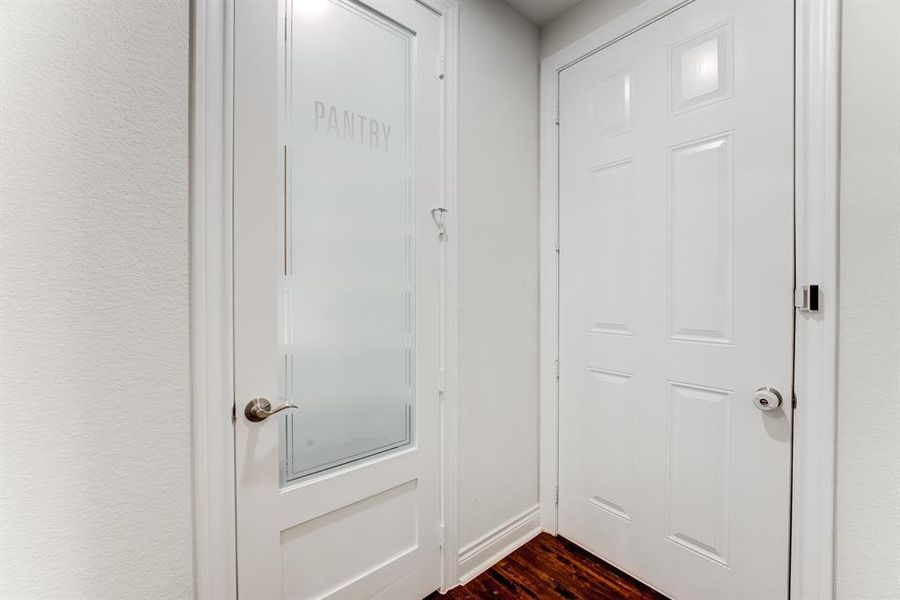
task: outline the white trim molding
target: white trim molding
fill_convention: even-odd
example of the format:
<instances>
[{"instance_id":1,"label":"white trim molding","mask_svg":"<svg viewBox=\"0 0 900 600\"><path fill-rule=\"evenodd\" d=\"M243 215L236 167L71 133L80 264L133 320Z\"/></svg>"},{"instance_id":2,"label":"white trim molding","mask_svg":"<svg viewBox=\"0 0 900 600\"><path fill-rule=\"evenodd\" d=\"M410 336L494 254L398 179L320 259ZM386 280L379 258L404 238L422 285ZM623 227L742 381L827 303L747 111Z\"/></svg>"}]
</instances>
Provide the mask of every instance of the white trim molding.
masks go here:
<instances>
[{"instance_id":1,"label":"white trim molding","mask_svg":"<svg viewBox=\"0 0 900 600\"><path fill-rule=\"evenodd\" d=\"M833 596L837 310L839 128L840 0L795 0L795 137L796 285L819 284L823 295L820 312L798 314L795 323L795 393L798 401L794 422L790 597L794 598L830 600ZM559 71L665 16L694 0L649 0L542 61L540 129L541 156L540 231L540 522L544 531L557 534L558 430L558 145L556 121Z\"/></svg>"},{"instance_id":2,"label":"white trim molding","mask_svg":"<svg viewBox=\"0 0 900 600\"><path fill-rule=\"evenodd\" d=\"M191 165L191 274L193 497L195 596L200 599L236 598L236 559L233 408L232 300L231 107L232 91L231 62L233 6L231 1L197 0L192 3L193 17L192 42Z\"/></svg>"},{"instance_id":3,"label":"white trim molding","mask_svg":"<svg viewBox=\"0 0 900 600\"><path fill-rule=\"evenodd\" d=\"M459 583L463 585L470 581L508 555L541 533L540 506L536 505L498 527L462 549L459 554Z\"/></svg>"},{"instance_id":4,"label":"white trim molding","mask_svg":"<svg viewBox=\"0 0 900 600\"><path fill-rule=\"evenodd\" d=\"M815 313L797 313L795 324L795 363L794 386L797 403L794 420L791 573L791 598L798 600L830 600L834 595L834 537L837 376L839 139L840 123L839 106L840 24L841 0L796 0L795 67L795 135L796 285L819 284L821 292L820 311Z\"/></svg>"},{"instance_id":5,"label":"white trim molding","mask_svg":"<svg viewBox=\"0 0 900 600\"><path fill-rule=\"evenodd\" d=\"M457 556L459 544L458 458L459 454L458 309L459 219L458 182L458 108L459 81L458 72L458 43L459 9L457 0L418 0L441 16L442 96L441 102L443 179L440 206L446 209L444 224L445 230L441 252L441 330L441 366L440 387L441 409L441 593L445 592L457 584Z\"/></svg>"},{"instance_id":6,"label":"white trim molding","mask_svg":"<svg viewBox=\"0 0 900 600\"><path fill-rule=\"evenodd\" d=\"M232 250L232 196L233 0L192 0L191 255L193 492L195 596L202 600L236 598L237 592L233 411ZM442 530L441 591L445 591L458 583L458 251L459 247L458 172L458 9L457 0L417 0L440 16L443 68L441 113L442 131L443 193L438 205L447 209L445 220L446 234L441 252L442 287L441 302L441 526Z\"/></svg>"}]
</instances>

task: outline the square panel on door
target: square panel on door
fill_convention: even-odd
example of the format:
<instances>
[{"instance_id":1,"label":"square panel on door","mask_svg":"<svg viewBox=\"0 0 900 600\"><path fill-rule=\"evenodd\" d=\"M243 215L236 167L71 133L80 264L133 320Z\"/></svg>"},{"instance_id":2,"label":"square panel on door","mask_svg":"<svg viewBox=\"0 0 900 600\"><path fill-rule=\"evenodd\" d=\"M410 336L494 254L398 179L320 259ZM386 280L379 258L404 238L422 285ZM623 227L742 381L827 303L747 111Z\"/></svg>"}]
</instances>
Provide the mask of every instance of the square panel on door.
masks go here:
<instances>
[{"instance_id":1,"label":"square panel on door","mask_svg":"<svg viewBox=\"0 0 900 600\"><path fill-rule=\"evenodd\" d=\"M732 25L731 20L697 34L671 47L669 51L669 111L672 116L703 107L730 98L733 92Z\"/></svg>"}]
</instances>

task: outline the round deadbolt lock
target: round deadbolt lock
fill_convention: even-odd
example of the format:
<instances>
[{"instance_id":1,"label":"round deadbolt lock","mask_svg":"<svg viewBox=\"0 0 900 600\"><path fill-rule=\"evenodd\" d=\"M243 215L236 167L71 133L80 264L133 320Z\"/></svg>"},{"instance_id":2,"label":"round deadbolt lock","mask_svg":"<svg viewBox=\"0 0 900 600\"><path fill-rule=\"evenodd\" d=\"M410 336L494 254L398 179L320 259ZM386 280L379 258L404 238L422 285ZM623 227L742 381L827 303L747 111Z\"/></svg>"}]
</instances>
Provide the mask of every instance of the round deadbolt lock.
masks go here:
<instances>
[{"instance_id":1,"label":"round deadbolt lock","mask_svg":"<svg viewBox=\"0 0 900 600\"><path fill-rule=\"evenodd\" d=\"M782 396L776 389L769 387L760 387L754 394L754 405L759 409L765 411L770 411L779 408L782 404Z\"/></svg>"}]
</instances>

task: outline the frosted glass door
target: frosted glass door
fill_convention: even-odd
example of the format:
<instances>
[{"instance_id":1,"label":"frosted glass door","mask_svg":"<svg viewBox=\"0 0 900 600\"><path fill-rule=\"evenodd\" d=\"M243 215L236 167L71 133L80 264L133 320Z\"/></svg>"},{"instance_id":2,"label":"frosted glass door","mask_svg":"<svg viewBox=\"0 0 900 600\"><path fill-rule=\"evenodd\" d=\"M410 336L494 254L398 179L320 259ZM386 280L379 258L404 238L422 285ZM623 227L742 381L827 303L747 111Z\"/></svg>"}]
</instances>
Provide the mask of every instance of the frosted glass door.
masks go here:
<instances>
[{"instance_id":1,"label":"frosted glass door","mask_svg":"<svg viewBox=\"0 0 900 600\"><path fill-rule=\"evenodd\" d=\"M291 5L285 56L285 143L284 272L280 308L284 398L300 407L284 417L281 441L283 483L407 445L412 441L414 378L413 194L411 77L415 35L368 9L354 4L311 0Z\"/></svg>"}]
</instances>

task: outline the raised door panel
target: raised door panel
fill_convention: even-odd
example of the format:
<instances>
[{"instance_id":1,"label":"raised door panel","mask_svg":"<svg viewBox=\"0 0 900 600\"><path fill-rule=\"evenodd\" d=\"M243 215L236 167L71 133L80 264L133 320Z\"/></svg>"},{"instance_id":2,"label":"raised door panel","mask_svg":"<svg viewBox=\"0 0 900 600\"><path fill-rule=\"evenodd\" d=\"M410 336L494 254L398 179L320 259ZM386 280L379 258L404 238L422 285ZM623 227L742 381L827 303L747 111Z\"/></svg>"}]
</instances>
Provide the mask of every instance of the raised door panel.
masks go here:
<instances>
[{"instance_id":1,"label":"raised door panel","mask_svg":"<svg viewBox=\"0 0 900 600\"><path fill-rule=\"evenodd\" d=\"M733 326L733 197L732 136L730 132L675 146L669 150L669 249L669 317L671 337L675 340L731 343Z\"/></svg>"},{"instance_id":2,"label":"raised door panel","mask_svg":"<svg viewBox=\"0 0 900 600\"><path fill-rule=\"evenodd\" d=\"M280 533L284 582L283 586L299 598L322 598L341 595L364 577L381 569L396 568L419 547L417 516L417 481L411 481L285 530ZM349 539L366 540L365 544L345 544L340 541Z\"/></svg>"},{"instance_id":3,"label":"raised door panel","mask_svg":"<svg viewBox=\"0 0 900 600\"><path fill-rule=\"evenodd\" d=\"M680 382L669 382L669 408L666 447L668 458L666 490L666 539L686 549L727 567L731 509L730 490L732 409L733 395L730 391Z\"/></svg>"},{"instance_id":4,"label":"raised door panel","mask_svg":"<svg viewBox=\"0 0 900 600\"><path fill-rule=\"evenodd\" d=\"M593 141L599 141L605 138L629 131L631 127L631 117L632 75L630 70L625 70L604 79L592 85L589 91L589 113L591 137Z\"/></svg>"},{"instance_id":5,"label":"raised door panel","mask_svg":"<svg viewBox=\"0 0 900 600\"><path fill-rule=\"evenodd\" d=\"M635 411L634 382L630 374L593 368L588 370L587 397L587 408L583 424L584 446L590 458L587 476L586 501L592 506L616 518L631 522L632 471L634 464L634 439Z\"/></svg>"},{"instance_id":6,"label":"raised door panel","mask_svg":"<svg viewBox=\"0 0 900 600\"><path fill-rule=\"evenodd\" d=\"M711 28L691 36L687 39L671 46L669 50L669 114L675 115L700 108L730 98L733 93L732 19Z\"/></svg>"},{"instance_id":7,"label":"raised door panel","mask_svg":"<svg viewBox=\"0 0 900 600\"><path fill-rule=\"evenodd\" d=\"M587 192L588 216L588 226L590 233L589 265L590 291L588 332L605 334L633 335L634 331L634 215L635 209L633 160L627 159L590 169Z\"/></svg>"}]
</instances>

